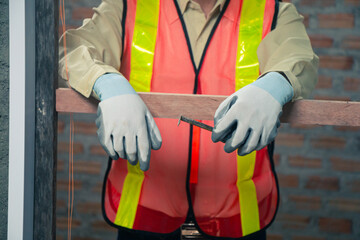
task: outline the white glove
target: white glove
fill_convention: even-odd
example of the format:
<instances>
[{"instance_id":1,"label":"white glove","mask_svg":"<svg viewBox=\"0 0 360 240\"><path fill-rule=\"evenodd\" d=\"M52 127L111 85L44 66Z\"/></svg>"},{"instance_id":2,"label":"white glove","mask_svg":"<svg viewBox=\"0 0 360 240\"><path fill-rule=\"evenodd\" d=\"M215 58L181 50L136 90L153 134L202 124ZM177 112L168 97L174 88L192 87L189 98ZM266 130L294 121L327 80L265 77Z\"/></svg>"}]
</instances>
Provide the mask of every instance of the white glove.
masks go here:
<instances>
[{"instance_id":1,"label":"white glove","mask_svg":"<svg viewBox=\"0 0 360 240\"><path fill-rule=\"evenodd\" d=\"M114 159L122 158L128 160L130 164L135 165L139 160L140 169L144 171L148 170L150 158L151 148L156 150L160 148L162 143L161 135L151 114L142 100L135 92L125 78L126 82L122 82L126 87L121 88L122 93L115 96L104 94L104 85L101 86L102 91L95 91L98 95L106 98L99 103L97 114L96 124L98 128L97 134L101 144L110 157ZM131 88L128 92L124 92L124 88ZM106 92L115 92L113 88Z\"/></svg>"},{"instance_id":2,"label":"white glove","mask_svg":"<svg viewBox=\"0 0 360 240\"><path fill-rule=\"evenodd\" d=\"M238 149L238 155L245 155L255 150L260 150L273 141L277 133L277 129L280 125L279 117L281 116L283 105L292 99L293 95L293 89L287 80L281 74L274 72L267 74L253 83L242 88L230 96L221 103L216 112L214 118L214 122L215 126L212 133L212 140L215 142L221 141L225 142L224 150L229 153Z\"/></svg>"}]
</instances>

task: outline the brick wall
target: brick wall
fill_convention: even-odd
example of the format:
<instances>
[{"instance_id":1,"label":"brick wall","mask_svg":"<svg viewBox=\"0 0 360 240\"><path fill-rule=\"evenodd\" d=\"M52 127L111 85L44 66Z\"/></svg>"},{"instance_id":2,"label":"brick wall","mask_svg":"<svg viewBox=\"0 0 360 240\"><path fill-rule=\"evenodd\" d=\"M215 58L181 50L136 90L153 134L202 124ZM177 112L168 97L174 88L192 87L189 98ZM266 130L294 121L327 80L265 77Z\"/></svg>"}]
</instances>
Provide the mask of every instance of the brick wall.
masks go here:
<instances>
[{"instance_id":1,"label":"brick wall","mask_svg":"<svg viewBox=\"0 0 360 240\"><path fill-rule=\"evenodd\" d=\"M276 164L281 190L281 203L277 219L269 231L269 240L317 240L360 239L360 128L324 126L311 126L283 124L280 128L275 152ZM349 100L360 101L360 0L293 0L299 11L305 18L305 23L315 51L320 58L319 81L312 97L316 99ZM95 115L75 114L74 164L75 176L75 197L72 235L74 240L91 239L115 239L116 232L106 225L102 218L100 206L101 185L107 161L105 153L99 145L96 135ZM57 200L57 239L66 239L67 225L68 148L69 116L62 113L59 117L59 127ZM99 0L77 0L72 2L68 0L66 4L67 25L71 28L79 26L84 18L93 15L90 6L97 6Z\"/></svg>"}]
</instances>

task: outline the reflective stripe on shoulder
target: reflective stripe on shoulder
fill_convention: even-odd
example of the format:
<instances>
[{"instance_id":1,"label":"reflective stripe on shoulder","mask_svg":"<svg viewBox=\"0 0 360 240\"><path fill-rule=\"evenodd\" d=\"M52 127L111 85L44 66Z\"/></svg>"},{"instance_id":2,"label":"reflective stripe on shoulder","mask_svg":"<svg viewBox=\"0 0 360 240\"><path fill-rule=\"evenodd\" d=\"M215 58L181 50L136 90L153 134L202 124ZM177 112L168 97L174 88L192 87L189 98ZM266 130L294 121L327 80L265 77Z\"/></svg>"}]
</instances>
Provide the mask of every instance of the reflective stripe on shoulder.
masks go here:
<instances>
[{"instance_id":1,"label":"reflective stripe on shoulder","mask_svg":"<svg viewBox=\"0 0 360 240\"><path fill-rule=\"evenodd\" d=\"M245 86L255 81L259 75L259 64L256 51L262 39L264 13L265 9L266 0L256 0L252 1L243 1L239 26L238 50L237 51L235 85L236 91ZM256 151L255 151L245 156L237 156L237 185L239 193L239 200L241 221L243 236L245 236L257 231L260 230L259 210L257 198L256 187L252 179L254 172L256 157Z\"/></svg>"},{"instance_id":2,"label":"reflective stripe on shoulder","mask_svg":"<svg viewBox=\"0 0 360 240\"><path fill-rule=\"evenodd\" d=\"M131 68L129 80L133 88L138 92L150 92L155 46L157 32L159 13L159 1L137 0L133 38L131 48ZM127 163L128 172L124 182L119 205L114 223L123 227L132 229L134 224L138 205L141 193L142 186L144 179L144 172L139 168L139 164L132 166L131 164Z\"/></svg>"},{"instance_id":3,"label":"reflective stripe on shoulder","mask_svg":"<svg viewBox=\"0 0 360 240\"><path fill-rule=\"evenodd\" d=\"M157 33L159 13L159 9L160 1L137 0L135 22L134 28L133 37L131 48L131 68L129 80L135 91L140 92L150 92L152 74L153 72L153 66L155 47Z\"/></svg>"},{"instance_id":4,"label":"reflective stripe on shoulder","mask_svg":"<svg viewBox=\"0 0 360 240\"><path fill-rule=\"evenodd\" d=\"M235 78L236 83L235 85L237 90L253 82L258 78L259 74L259 64L257 56L257 49L262 39L263 23L265 7L266 0L253 0L251 1L243 1L239 26L239 31L238 46L236 64L236 74Z\"/></svg>"}]
</instances>

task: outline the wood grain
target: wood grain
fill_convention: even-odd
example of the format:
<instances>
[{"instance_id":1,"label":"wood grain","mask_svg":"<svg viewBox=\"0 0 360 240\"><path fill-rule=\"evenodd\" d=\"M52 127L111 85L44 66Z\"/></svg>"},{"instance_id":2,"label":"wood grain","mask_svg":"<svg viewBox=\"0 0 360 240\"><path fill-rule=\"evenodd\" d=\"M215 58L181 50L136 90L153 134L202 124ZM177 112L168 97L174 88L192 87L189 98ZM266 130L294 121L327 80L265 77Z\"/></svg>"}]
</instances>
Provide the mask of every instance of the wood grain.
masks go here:
<instances>
[{"instance_id":1,"label":"wood grain","mask_svg":"<svg viewBox=\"0 0 360 240\"><path fill-rule=\"evenodd\" d=\"M57 126L57 113L54 106L56 98L54 96L58 74L58 22L57 17L59 4L57 0L52 1L44 0L36 0L36 4L35 9L36 13L35 26L36 58L35 62L36 66L36 81L35 98L36 124L35 131L34 184L34 197L33 236L23 237L33 239L56 239L56 186Z\"/></svg>"},{"instance_id":2,"label":"wood grain","mask_svg":"<svg viewBox=\"0 0 360 240\"><path fill-rule=\"evenodd\" d=\"M281 120L282 123L321 125L350 126L360 126L360 102L333 101L313 100L301 100L285 105ZM163 118L178 118L182 115L190 118L204 120L212 120L215 112L218 106L227 96L175 94L155 93L138 93L148 107L154 117ZM78 93L70 89L61 88L56 90L56 111L61 112L86 113L96 113L98 101L92 99L88 99L82 96Z\"/></svg>"}]
</instances>

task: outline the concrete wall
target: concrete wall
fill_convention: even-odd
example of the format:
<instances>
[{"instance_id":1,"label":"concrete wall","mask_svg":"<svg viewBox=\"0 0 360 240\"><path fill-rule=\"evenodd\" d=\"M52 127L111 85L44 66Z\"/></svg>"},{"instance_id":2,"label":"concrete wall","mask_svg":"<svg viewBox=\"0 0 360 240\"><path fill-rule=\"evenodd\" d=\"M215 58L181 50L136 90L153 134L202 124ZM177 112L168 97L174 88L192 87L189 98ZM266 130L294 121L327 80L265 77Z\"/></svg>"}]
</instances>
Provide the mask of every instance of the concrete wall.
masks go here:
<instances>
[{"instance_id":1,"label":"concrete wall","mask_svg":"<svg viewBox=\"0 0 360 240\"><path fill-rule=\"evenodd\" d=\"M281 191L281 203L278 215L273 225L269 230L269 240L317 240L360 239L360 128L336 127L328 126L324 127L282 124L276 142L276 168L279 176ZM312 97L316 99L351 100L360 102L360 0L292 0L298 9L305 17L305 23L315 51L320 56L319 82ZM115 239L116 232L105 224L101 216L100 199L102 181L107 162L107 157L98 142L96 135L95 115L75 115L74 163L75 173L75 203L72 233L73 239ZM57 210L57 235L59 239L66 239L67 227L68 150L69 132L69 115L59 115L58 153ZM95 6L99 1L74 0L67 0L67 24L71 28L79 26L83 18L91 16L93 12L90 6Z\"/></svg>"},{"instance_id":2,"label":"concrete wall","mask_svg":"<svg viewBox=\"0 0 360 240\"><path fill-rule=\"evenodd\" d=\"M8 193L8 155L9 119L8 121L9 113L9 27L8 0L0 0L0 239L7 239L7 209L8 201L7 197Z\"/></svg>"}]
</instances>

